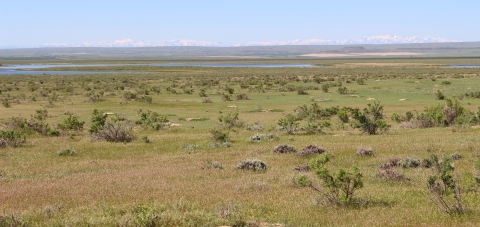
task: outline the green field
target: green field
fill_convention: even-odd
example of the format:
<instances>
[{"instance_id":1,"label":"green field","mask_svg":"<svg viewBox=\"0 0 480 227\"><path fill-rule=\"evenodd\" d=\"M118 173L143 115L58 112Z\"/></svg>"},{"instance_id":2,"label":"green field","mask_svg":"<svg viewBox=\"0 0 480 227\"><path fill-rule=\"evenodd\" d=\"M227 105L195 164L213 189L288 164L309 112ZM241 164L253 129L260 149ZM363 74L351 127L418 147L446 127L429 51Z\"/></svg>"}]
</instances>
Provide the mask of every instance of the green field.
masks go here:
<instances>
[{"instance_id":1,"label":"green field","mask_svg":"<svg viewBox=\"0 0 480 227\"><path fill-rule=\"evenodd\" d=\"M318 65L304 68L202 67L156 67L141 65L57 68L52 70L116 71L112 74L64 75L0 75L0 132L19 132L18 146L10 144L8 136L1 137L0 152L0 226L320 226L477 226L480 222L480 184L476 182L480 169L474 168L480 157L479 116L480 68L449 68L450 64L480 64L480 58L393 58L389 59L298 59L188 60L175 62L190 62L297 63ZM295 167L304 166L316 156L300 156L293 153L281 154L272 152L280 144L294 146L298 152L308 145L323 147L331 160L325 166L331 172L357 166L363 176L363 187L356 190L350 202L326 202L317 190L328 191L313 171L296 171ZM462 157L451 162L455 168L453 176L461 191L462 214L448 214L435 205L435 199L427 187L427 177L437 174L434 167L391 167L399 179L386 179L381 166L393 159L426 159L433 154L442 159L457 153ZM92 114L95 109L110 122L131 126L134 138L127 142L107 142L100 134L88 132L92 127ZM383 106L382 120L391 127L371 136L355 126L357 122L350 110L365 108L376 103ZM297 118L291 134L279 126L279 120L298 115L302 105L307 107L318 106L321 110L346 109L349 117L345 123L336 114ZM439 105L441 123L427 128L421 123L427 107ZM163 63L150 60L87 60L68 62L78 64L92 63L129 64ZM147 111L157 112L165 122L155 129L138 122ZM237 169L239 161L257 158L266 164L267 170L259 171ZM25 63L63 63L57 58L53 61L5 60L2 65ZM72 117L84 123L80 129L66 128L65 120ZM312 186L302 187L294 182L301 174L312 180ZM361 147L374 149L374 156L355 155ZM225 117L237 113L239 118L230 127L225 123ZM214 140L212 130L227 134L228 139ZM251 139L256 133L273 137L256 142ZM413 113L413 119L395 119L391 116L406 116L407 112ZM465 114L445 124L449 115L461 113ZM68 148L75 150L75 155L58 155ZM448 100L456 100L455 110L447 105ZM439 99L439 91L446 97ZM46 118L38 115L46 112Z\"/></svg>"}]
</instances>

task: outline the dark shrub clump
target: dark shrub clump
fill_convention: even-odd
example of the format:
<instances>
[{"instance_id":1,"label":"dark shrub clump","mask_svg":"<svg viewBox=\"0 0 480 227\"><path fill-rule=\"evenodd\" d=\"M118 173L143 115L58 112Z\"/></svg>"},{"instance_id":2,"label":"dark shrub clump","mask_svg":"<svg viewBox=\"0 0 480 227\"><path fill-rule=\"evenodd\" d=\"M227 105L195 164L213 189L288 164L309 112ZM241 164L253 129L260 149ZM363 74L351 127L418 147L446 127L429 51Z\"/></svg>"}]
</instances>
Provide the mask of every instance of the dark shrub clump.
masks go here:
<instances>
[{"instance_id":1,"label":"dark shrub clump","mask_svg":"<svg viewBox=\"0 0 480 227\"><path fill-rule=\"evenodd\" d=\"M321 154L325 152L325 150L324 148L313 145L307 145L307 146L303 148L301 152L297 153L297 155L302 156L306 156L310 155Z\"/></svg>"},{"instance_id":2,"label":"dark shrub clump","mask_svg":"<svg viewBox=\"0 0 480 227\"><path fill-rule=\"evenodd\" d=\"M296 148L292 146L290 146L286 144L281 144L283 145L279 145L272 151L275 153L292 153L296 152Z\"/></svg>"}]
</instances>

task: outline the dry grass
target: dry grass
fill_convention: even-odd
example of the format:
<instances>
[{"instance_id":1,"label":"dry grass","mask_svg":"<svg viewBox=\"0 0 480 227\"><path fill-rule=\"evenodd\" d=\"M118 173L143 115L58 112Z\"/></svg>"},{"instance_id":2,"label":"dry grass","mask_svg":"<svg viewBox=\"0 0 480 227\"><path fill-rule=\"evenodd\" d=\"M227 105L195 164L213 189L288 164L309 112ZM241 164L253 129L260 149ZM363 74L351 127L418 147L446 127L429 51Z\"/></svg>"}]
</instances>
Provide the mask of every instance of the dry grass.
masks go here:
<instances>
[{"instance_id":1,"label":"dry grass","mask_svg":"<svg viewBox=\"0 0 480 227\"><path fill-rule=\"evenodd\" d=\"M421 159L433 152L442 157L457 152L464 158L455 161L456 170L462 175L462 183L467 190L475 159L480 152L479 129L470 127L452 129L448 128L418 129L403 130L396 123L386 135L363 135L347 126L340 127L339 122L332 120L333 127L320 134L307 135L300 130L289 136L276 130L276 121L299 105L311 103L317 97L327 97L332 101L321 103L322 107L337 106L364 107L369 96L382 100L387 115L413 109L422 110L425 105L437 103L431 92L434 82L422 80L418 89L405 78L377 81L367 80L367 85L346 85L357 91L359 98L313 90L309 92L313 97L300 96L293 92L268 91L268 100L262 92L249 92L250 100L223 102L220 95L211 95L212 103L207 105L192 97L197 95L181 95L165 94L153 95L153 105L132 101L120 104L123 100L117 96L107 97L104 103L83 102L83 95L72 95L49 108L48 122L54 125L66 118L65 111L73 112L89 126L93 108L115 113L123 113L130 120L135 120L139 109L156 111L167 115L172 122L184 117L181 125L160 131L145 131L135 128L136 140L126 143L94 142L86 131L73 136L51 137L32 135L27 136L27 144L21 147L0 149L0 215L8 217L13 215L29 226L53 226L58 225L81 226L142 226L138 220L143 215L165 226L211 226L232 225L244 222L259 226L277 223L281 226L408 226L417 225L440 226L472 226L480 222L479 195L473 190L464 194L464 200L470 211L462 217L448 217L439 212L427 198L426 179L433 171L423 168L395 169L412 180L405 182L386 182L377 177L379 166L390 159L412 157ZM362 206L343 207L318 205L318 193L311 189L295 187L291 179L299 174L293 167L305 165L309 159L292 153L279 155L271 152L279 144L287 144L299 148L312 144L320 144L332 157L329 166L333 170L358 166L364 177L364 186L355 196ZM219 111L230 112L229 104L236 105L241 120L251 124L256 122L264 126L264 132L279 134L279 141L246 142L253 132L236 127L228 134L232 147L212 148L209 130L218 124ZM9 108L0 107L0 116L5 119L15 116L30 117L34 110L43 108L47 101L42 99L36 102L24 101ZM261 159L267 166L267 172L242 171L236 168L239 161L248 159ZM375 156L367 158L355 155L355 151L363 143L375 148ZM472 83L478 82L477 78L454 79L452 91L458 91ZM56 152L65 146L75 149L77 155L61 157ZM171 85L173 81L161 82L140 73L140 82L149 81L163 86ZM223 168L200 168L203 164L210 161L219 162ZM311 172L302 172L318 186L320 182ZM469 100L461 103L471 102L466 108L475 109L479 101ZM251 69L235 69L232 75L242 72L249 75ZM310 75L312 69L303 69L297 75ZM284 110L284 112L251 111L259 109ZM140 141L141 136L148 136L150 143ZM187 145L195 145L195 150L186 150ZM236 93L248 92L236 86ZM27 91L21 90L9 92L14 95ZM229 70L218 69L218 76ZM193 116L210 120L195 121ZM282 76L282 72L273 71L273 75ZM74 92L83 93L78 87ZM32 80L46 79L31 77ZM372 89L378 85L381 89Z\"/></svg>"}]
</instances>

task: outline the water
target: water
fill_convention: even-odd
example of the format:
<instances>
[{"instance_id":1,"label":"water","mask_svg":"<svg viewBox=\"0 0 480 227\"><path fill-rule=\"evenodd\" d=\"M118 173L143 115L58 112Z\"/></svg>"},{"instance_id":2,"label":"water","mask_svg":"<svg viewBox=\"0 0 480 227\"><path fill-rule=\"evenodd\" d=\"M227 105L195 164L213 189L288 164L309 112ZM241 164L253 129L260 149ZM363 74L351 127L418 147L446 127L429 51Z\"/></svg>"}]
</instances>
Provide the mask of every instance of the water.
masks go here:
<instances>
[{"instance_id":1,"label":"water","mask_svg":"<svg viewBox=\"0 0 480 227\"><path fill-rule=\"evenodd\" d=\"M128 64L31 64L29 65L9 65L0 67L0 74L9 75L21 74L32 75L46 74L50 75L55 74L99 74L118 73L120 72L104 71L37 71L33 69L42 69L54 67L82 67L91 66L95 67L100 66L119 66L130 65ZM161 64L139 64L143 66L172 67L258 67L265 68L288 67L314 67L314 65L308 64L254 64L232 63L198 63L194 64L180 63L163 63Z\"/></svg>"},{"instance_id":2,"label":"water","mask_svg":"<svg viewBox=\"0 0 480 227\"><path fill-rule=\"evenodd\" d=\"M450 68L480 68L480 64L450 64Z\"/></svg>"},{"instance_id":3,"label":"water","mask_svg":"<svg viewBox=\"0 0 480 227\"><path fill-rule=\"evenodd\" d=\"M198 67L254 67L267 68L288 67L314 67L314 65L308 64L262 64L234 63L202 63L194 64L174 63L168 63L164 64L149 64L149 66L156 66L171 67L180 66L185 67L183 66Z\"/></svg>"}]
</instances>

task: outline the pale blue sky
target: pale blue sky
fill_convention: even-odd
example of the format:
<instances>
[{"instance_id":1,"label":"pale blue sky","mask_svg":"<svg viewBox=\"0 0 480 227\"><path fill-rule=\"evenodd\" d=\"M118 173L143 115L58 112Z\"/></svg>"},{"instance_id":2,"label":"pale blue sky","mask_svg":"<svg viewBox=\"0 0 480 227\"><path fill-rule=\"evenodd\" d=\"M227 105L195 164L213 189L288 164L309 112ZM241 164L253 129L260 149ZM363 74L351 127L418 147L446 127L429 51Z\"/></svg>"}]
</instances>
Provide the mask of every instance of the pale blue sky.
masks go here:
<instances>
[{"instance_id":1,"label":"pale blue sky","mask_svg":"<svg viewBox=\"0 0 480 227\"><path fill-rule=\"evenodd\" d=\"M41 45L45 43L70 43L110 41L128 38L138 41L156 42L165 40L184 39L227 43L277 41L300 39L351 39L377 35L426 36L462 41L480 41L480 1L453 0L449 1L441 0L330 0L326 1L294 0L205 0L201 1L185 0L154 1L140 0L133 1L117 0L106 1L102 0L0 0L0 46L26 46Z\"/></svg>"}]
</instances>

